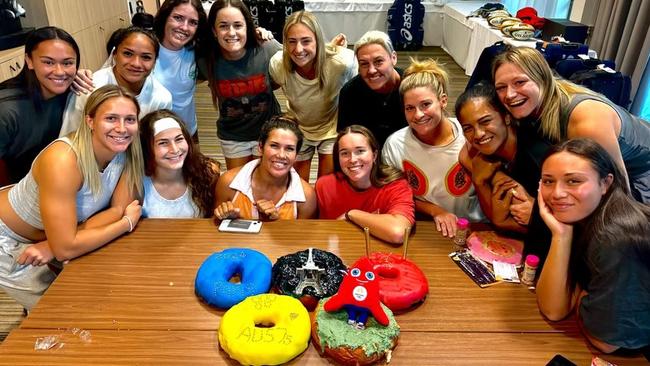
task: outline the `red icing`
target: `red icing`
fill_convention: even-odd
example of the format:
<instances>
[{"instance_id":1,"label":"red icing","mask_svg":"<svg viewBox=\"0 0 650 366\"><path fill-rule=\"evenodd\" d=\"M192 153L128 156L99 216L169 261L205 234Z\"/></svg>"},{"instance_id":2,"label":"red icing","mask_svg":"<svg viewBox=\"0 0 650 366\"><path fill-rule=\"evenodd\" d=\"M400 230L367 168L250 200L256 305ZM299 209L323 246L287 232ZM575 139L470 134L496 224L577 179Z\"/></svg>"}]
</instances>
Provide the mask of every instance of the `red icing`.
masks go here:
<instances>
[{"instance_id":1,"label":"red icing","mask_svg":"<svg viewBox=\"0 0 650 366\"><path fill-rule=\"evenodd\" d=\"M375 273L377 273L379 282L379 295L381 300L387 307L393 311L403 311L424 300L428 292L428 282L424 274L415 263L397 254L375 252L370 255L370 261L372 262ZM358 262L351 267L356 267ZM365 257L359 261L368 259Z\"/></svg>"}]
</instances>

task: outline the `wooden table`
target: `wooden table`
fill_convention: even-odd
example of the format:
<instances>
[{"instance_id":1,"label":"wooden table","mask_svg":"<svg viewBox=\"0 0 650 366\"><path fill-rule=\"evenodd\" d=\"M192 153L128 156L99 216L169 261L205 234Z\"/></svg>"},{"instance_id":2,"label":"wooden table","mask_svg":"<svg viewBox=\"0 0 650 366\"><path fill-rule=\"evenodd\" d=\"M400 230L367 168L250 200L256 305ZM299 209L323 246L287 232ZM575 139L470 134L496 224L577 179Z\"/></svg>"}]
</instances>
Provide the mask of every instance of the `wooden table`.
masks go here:
<instances>
[{"instance_id":1,"label":"wooden table","mask_svg":"<svg viewBox=\"0 0 650 366\"><path fill-rule=\"evenodd\" d=\"M189 364L233 364L217 344L217 331L223 311L214 309L201 302L194 293L194 278L201 263L212 253L230 247L249 247L262 251L273 261L280 256L313 247L333 251L349 264L364 254L363 232L357 227L342 221L308 220L265 223L260 234L219 233L211 220L143 220L134 232L69 264L18 329L12 331L0 348L0 364L15 365L121 364L156 365ZM544 365L558 352L579 365L588 365L592 356L601 354L589 346L579 332L573 319L550 323L543 319L537 308L534 294L521 285L500 284L481 290L447 256L452 247L451 241L439 235L430 222L419 222L409 244L408 257L419 265L428 277L430 294L424 304L412 311L396 316L402 332L391 364L433 364ZM65 345L59 350L33 351L35 338L65 333ZM295 360L296 364L328 364L310 344L309 349ZM601 356L619 365L648 364L641 356L629 356ZM372 251L393 251L401 253L401 249L373 239L371 245ZM71 327L90 331L92 341L86 344L70 332Z\"/></svg>"}]
</instances>

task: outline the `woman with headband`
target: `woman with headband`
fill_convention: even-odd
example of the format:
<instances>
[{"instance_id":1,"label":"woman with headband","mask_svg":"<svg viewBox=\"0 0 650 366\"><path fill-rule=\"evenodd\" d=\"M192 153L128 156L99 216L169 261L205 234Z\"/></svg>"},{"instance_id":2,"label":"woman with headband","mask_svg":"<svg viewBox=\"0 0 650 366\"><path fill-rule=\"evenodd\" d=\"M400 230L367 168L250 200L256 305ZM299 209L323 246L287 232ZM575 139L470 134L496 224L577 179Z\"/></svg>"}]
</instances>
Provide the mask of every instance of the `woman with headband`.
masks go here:
<instances>
[{"instance_id":1,"label":"woman with headband","mask_svg":"<svg viewBox=\"0 0 650 366\"><path fill-rule=\"evenodd\" d=\"M178 115L168 110L160 110L148 114L141 120L141 140L145 165L143 212L143 217L170 218L182 218L211 217L214 204L214 186L219 176L219 164L198 151L185 124Z\"/></svg>"}]
</instances>

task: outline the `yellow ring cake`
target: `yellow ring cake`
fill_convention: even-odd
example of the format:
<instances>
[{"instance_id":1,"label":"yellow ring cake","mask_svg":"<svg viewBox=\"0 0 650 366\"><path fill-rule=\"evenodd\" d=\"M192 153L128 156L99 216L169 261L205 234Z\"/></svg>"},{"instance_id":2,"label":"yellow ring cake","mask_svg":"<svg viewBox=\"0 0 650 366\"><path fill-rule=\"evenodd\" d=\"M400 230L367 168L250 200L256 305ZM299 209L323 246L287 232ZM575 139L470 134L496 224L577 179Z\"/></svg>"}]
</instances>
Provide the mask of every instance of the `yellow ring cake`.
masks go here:
<instances>
[{"instance_id":1,"label":"yellow ring cake","mask_svg":"<svg viewBox=\"0 0 650 366\"><path fill-rule=\"evenodd\" d=\"M219 343L222 349L232 358L242 364L251 365L275 365L285 363L302 353L308 346L311 327L309 314L299 300L289 296L273 294L263 294L249 297L231 308L223 315L218 333Z\"/></svg>"}]
</instances>

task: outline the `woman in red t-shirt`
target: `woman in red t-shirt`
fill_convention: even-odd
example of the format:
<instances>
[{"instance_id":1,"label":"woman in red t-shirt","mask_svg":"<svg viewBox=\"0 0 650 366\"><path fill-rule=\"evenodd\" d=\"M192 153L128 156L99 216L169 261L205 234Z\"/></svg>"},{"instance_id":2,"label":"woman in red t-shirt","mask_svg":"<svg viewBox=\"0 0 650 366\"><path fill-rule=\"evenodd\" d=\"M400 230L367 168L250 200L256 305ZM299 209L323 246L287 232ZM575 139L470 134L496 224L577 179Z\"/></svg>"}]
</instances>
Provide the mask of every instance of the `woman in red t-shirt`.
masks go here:
<instances>
[{"instance_id":1,"label":"woman in red t-shirt","mask_svg":"<svg viewBox=\"0 0 650 366\"><path fill-rule=\"evenodd\" d=\"M371 132L363 126L352 125L339 132L334 145L334 173L319 178L315 186L319 209L319 219L345 219L361 227L368 227L374 236L392 243L402 243L404 239L404 229L414 224L414 205L412 192L402 173L395 169L377 162L378 156L378 144Z\"/></svg>"}]
</instances>

